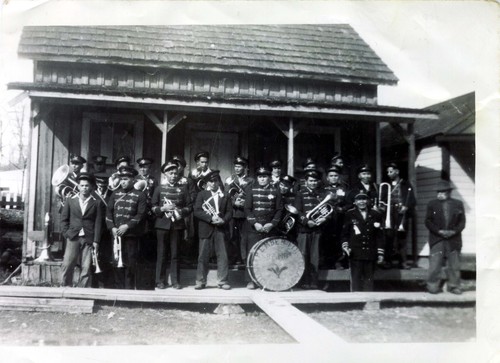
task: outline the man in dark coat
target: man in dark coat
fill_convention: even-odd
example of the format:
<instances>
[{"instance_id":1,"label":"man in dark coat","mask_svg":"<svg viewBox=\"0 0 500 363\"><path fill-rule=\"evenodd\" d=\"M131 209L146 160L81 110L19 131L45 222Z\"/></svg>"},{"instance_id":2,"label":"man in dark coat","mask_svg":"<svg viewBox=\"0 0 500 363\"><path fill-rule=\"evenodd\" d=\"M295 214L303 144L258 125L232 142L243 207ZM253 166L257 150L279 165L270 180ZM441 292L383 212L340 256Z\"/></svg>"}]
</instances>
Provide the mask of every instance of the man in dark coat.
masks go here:
<instances>
[{"instance_id":1,"label":"man in dark coat","mask_svg":"<svg viewBox=\"0 0 500 363\"><path fill-rule=\"evenodd\" d=\"M362 193L366 194L369 199L369 208L377 208L379 192L379 188L377 184L372 181L372 168L366 164L362 164L357 170L358 181L353 184L346 198L346 205L348 209L354 208L354 199L357 194Z\"/></svg>"},{"instance_id":2,"label":"man in dark coat","mask_svg":"<svg viewBox=\"0 0 500 363\"><path fill-rule=\"evenodd\" d=\"M425 224L429 231L429 243L430 247L429 268L427 283L427 288L430 294L435 294L441 292L441 286L440 275L443 266L447 260L446 274L448 279L447 284L448 291L454 294L461 294L460 265L460 254L462 243L461 232L465 228L466 218L463 203L456 199L450 197L452 187L448 181L440 181L437 186L437 199L432 200L428 203Z\"/></svg>"},{"instance_id":3,"label":"man in dark coat","mask_svg":"<svg viewBox=\"0 0 500 363\"><path fill-rule=\"evenodd\" d=\"M211 250L214 248L217 260L217 284L219 288L226 290L231 288L228 282L228 256L226 248L226 234L225 227L231 218L232 213L231 200L220 188L221 184L218 170L214 170L203 178L206 185L206 189L199 192L194 207L194 214L199 220L199 251L195 290L206 288L208 270L208 266Z\"/></svg>"},{"instance_id":4,"label":"man in dark coat","mask_svg":"<svg viewBox=\"0 0 500 363\"><path fill-rule=\"evenodd\" d=\"M167 276L166 272L167 268L166 258L167 254L167 246L170 245L170 255L171 259L170 268L170 274L172 287L176 289L180 289L180 268L178 262L178 257L179 243L182 239L183 232L186 228L185 218L192 212L192 204L187 184L180 184L177 164L173 162L168 162L162 165L161 170L166 178L165 183L157 187L153 193L152 202L153 207L152 209L156 216L155 226L157 237L156 289L165 289L167 285Z\"/></svg>"},{"instance_id":5,"label":"man in dark coat","mask_svg":"<svg viewBox=\"0 0 500 363\"><path fill-rule=\"evenodd\" d=\"M98 250L101 235L102 219L103 210L100 201L90 194L93 190L94 180L93 176L87 173L80 173L77 177L79 193L66 201L61 214L61 230L63 235L67 240L65 252L62 265L62 286L72 286L74 269L75 265L80 261L81 270L78 285L80 287L90 287L91 279L92 250Z\"/></svg>"},{"instance_id":6,"label":"man in dark coat","mask_svg":"<svg viewBox=\"0 0 500 363\"><path fill-rule=\"evenodd\" d=\"M383 260L383 247L384 243L382 227L382 215L377 211L369 208L369 198L367 194L360 192L354 197L354 203L355 207L346 212L342 233L342 247L346 254L350 259L351 287L351 291L374 291L374 275L376 263L381 263Z\"/></svg>"},{"instance_id":7,"label":"man in dark coat","mask_svg":"<svg viewBox=\"0 0 500 363\"><path fill-rule=\"evenodd\" d=\"M136 170L129 166L121 166L118 175L120 179L120 187L114 191L109 200L107 208L106 219L107 228L111 231L112 236L116 241L120 240L123 268L118 266L118 259L116 268L114 270L115 283L118 288L132 289L136 289L136 277L138 246L138 238L143 235L145 226L144 226L147 204L147 198L145 193L134 188L134 179L138 174Z\"/></svg>"},{"instance_id":8,"label":"man in dark coat","mask_svg":"<svg viewBox=\"0 0 500 363\"><path fill-rule=\"evenodd\" d=\"M259 167L256 172L257 182L251 187L247 189L247 195L244 208L247 221L243 230L248 234L246 240L247 244L246 249L249 252L258 241L277 233L275 229L281 219L283 205L280 191L271 185L271 170L265 167ZM255 289L256 285L250 280L250 276L246 268L247 289Z\"/></svg>"}]
</instances>

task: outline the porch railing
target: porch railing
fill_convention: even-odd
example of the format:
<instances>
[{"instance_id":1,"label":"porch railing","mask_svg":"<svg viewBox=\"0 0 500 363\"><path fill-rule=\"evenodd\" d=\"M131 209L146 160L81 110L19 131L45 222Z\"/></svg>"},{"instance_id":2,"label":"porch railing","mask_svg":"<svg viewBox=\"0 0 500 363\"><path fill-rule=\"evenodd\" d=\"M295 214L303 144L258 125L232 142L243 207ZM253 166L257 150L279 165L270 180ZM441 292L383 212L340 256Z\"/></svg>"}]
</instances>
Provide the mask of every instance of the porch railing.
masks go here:
<instances>
[{"instance_id":1,"label":"porch railing","mask_svg":"<svg viewBox=\"0 0 500 363\"><path fill-rule=\"evenodd\" d=\"M9 188L0 187L0 208L9 209L17 209L22 210L24 209L24 205L23 196L20 194L15 193L11 193L9 192Z\"/></svg>"}]
</instances>

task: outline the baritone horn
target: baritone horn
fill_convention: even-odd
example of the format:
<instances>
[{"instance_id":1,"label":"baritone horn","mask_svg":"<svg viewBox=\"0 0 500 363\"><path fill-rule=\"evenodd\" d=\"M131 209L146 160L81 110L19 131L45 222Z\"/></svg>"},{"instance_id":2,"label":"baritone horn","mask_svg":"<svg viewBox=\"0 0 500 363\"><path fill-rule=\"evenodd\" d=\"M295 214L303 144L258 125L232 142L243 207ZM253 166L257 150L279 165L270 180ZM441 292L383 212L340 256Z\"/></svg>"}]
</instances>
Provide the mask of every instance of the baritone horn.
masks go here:
<instances>
[{"instance_id":1,"label":"baritone horn","mask_svg":"<svg viewBox=\"0 0 500 363\"><path fill-rule=\"evenodd\" d=\"M387 229L392 229L391 220L391 186L390 184L385 182L386 183L381 183L379 187L379 198L378 196L379 203L379 207L384 206L386 207L385 225L384 228ZM382 201L382 196L384 188L387 190L387 201L385 202Z\"/></svg>"},{"instance_id":2,"label":"baritone horn","mask_svg":"<svg viewBox=\"0 0 500 363\"><path fill-rule=\"evenodd\" d=\"M120 177L118 173L115 173L111 175L108 180L108 188L110 191L114 191L119 188L120 184Z\"/></svg>"},{"instance_id":3,"label":"baritone horn","mask_svg":"<svg viewBox=\"0 0 500 363\"><path fill-rule=\"evenodd\" d=\"M315 207L306 214L306 218L316 223L321 219L327 217L334 212L334 207L330 203L331 200L335 199L335 197L332 193L328 193L328 195Z\"/></svg>"},{"instance_id":4,"label":"baritone horn","mask_svg":"<svg viewBox=\"0 0 500 363\"><path fill-rule=\"evenodd\" d=\"M55 192L60 198L64 200L78 193L78 184L70 175L70 169L69 165L65 164L56 169L52 177L51 183L55 188Z\"/></svg>"},{"instance_id":5,"label":"baritone horn","mask_svg":"<svg viewBox=\"0 0 500 363\"><path fill-rule=\"evenodd\" d=\"M145 191L147 189L148 185L147 181L143 179L139 179L141 180L137 180L134 184L134 189L141 191Z\"/></svg>"},{"instance_id":6,"label":"baritone horn","mask_svg":"<svg viewBox=\"0 0 500 363\"><path fill-rule=\"evenodd\" d=\"M294 206L287 204L285 207L286 212L284 216L281 220L277 227L277 230L283 234L286 235L291 231L296 222L296 219L299 214L299 212Z\"/></svg>"},{"instance_id":7,"label":"baritone horn","mask_svg":"<svg viewBox=\"0 0 500 363\"><path fill-rule=\"evenodd\" d=\"M217 217L218 215L217 211L216 210L212 204L210 204L210 201L215 197L211 196L210 198L203 202L202 207L203 211L204 211L212 217Z\"/></svg>"},{"instance_id":8,"label":"baritone horn","mask_svg":"<svg viewBox=\"0 0 500 363\"><path fill-rule=\"evenodd\" d=\"M121 237L119 236L115 236L113 246L114 259L117 264L117 268L123 268L122 253L122 244Z\"/></svg>"}]
</instances>

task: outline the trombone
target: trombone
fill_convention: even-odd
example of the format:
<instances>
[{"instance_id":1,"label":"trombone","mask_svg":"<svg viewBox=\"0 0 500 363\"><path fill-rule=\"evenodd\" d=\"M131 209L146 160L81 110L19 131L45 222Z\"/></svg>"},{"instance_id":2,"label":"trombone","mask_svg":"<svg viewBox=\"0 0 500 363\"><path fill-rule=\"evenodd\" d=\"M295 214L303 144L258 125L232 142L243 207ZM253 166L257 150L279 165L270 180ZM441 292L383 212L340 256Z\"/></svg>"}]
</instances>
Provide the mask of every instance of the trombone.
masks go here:
<instances>
[{"instance_id":1,"label":"trombone","mask_svg":"<svg viewBox=\"0 0 500 363\"><path fill-rule=\"evenodd\" d=\"M116 236L114 239L113 248L114 256L114 260L117 261L117 268L123 268L122 253L122 243L121 238L120 236Z\"/></svg>"},{"instance_id":2,"label":"trombone","mask_svg":"<svg viewBox=\"0 0 500 363\"><path fill-rule=\"evenodd\" d=\"M391 222L391 186L389 183L385 182L380 184L379 188L378 207L385 206L386 208L385 226L383 227L386 229L392 229ZM387 201L385 202L382 201L382 196L384 188L384 186L387 191Z\"/></svg>"}]
</instances>

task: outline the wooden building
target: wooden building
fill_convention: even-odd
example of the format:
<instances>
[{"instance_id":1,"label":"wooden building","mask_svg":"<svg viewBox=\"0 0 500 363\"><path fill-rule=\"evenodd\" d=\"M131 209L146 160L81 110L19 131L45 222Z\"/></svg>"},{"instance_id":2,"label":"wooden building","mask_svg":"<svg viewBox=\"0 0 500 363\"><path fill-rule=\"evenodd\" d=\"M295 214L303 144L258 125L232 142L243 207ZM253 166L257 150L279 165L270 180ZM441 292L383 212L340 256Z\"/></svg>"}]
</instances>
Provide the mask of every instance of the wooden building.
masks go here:
<instances>
[{"instance_id":1,"label":"wooden building","mask_svg":"<svg viewBox=\"0 0 500 363\"><path fill-rule=\"evenodd\" d=\"M425 225L425 216L427 203L436 197L435 187L440 179L450 180L454 188L451 196L463 201L466 214L466 227L462 234L464 243L462 252L467 255L475 255L475 164L475 93L473 92L428 107L423 110L438 112L439 121L419 120L414 125L416 152L415 168L416 172L416 187L418 194L416 221L417 255L422 256L428 256L428 231ZM395 159L400 160L407 160L408 153L406 142L397 131L392 128L388 127L382 129L383 158L387 160Z\"/></svg>"},{"instance_id":2,"label":"wooden building","mask_svg":"<svg viewBox=\"0 0 500 363\"><path fill-rule=\"evenodd\" d=\"M171 26L159 27L139 26L97 27L24 27L18 55L34 60L34 80L29 83L11 83L10 88L28 91L32 105L29 195L27 202L23 259L25 279L44 280L43 264L34 267L33 260L39 253L32 233L43 229L45 212L51 214L54 232L59 231L58 202L51 185L51 176L58 167L67 163L70 154L80 154L90 161L93 155L108 156L108 172L113 169L112 161L124 154L135 160L143 155L156 159L153 170L158 178L160 164L175 154L183 155L192 169L194 154L202 149L211 152L210 167L220 169L223 177L230 176L234 155L249 157L251 172L258 165L279 158L285 162L285 171L292 175L300 170L305 157L315 157L320 165L326 166L334 153L339 152L345 156L352 178L357 165L367 162L376 167L378 180L381 176L380 122L393 122L408 134L408 154L414 158L413 123L418 119L438 119L433 111L377 105L377 89L378 85L396 85L398 78L349 25L224 25L220 26ZM408 170L412 179L415 175L413 165Z\"/></svg>"}]
</instances>

